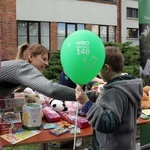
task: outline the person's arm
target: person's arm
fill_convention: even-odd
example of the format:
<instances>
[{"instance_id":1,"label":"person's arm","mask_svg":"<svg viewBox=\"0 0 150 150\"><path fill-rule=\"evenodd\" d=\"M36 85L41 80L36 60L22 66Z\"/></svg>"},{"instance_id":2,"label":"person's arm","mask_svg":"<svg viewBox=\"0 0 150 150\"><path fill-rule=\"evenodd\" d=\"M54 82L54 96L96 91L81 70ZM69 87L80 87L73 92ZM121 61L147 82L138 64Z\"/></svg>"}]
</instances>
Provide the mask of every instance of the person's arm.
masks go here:
<instances>
[{"instance_id":1,"label":"person's arm","mask_svg":"<svg viewBox=\"0 0 150 150\"><path fill-rule=\"evenodd\" d=\"M103 107L104 106L97 106L97 104L91 102L80 86L77 86L76 91L76 97L79 102L83 105L84 105L82 111L87 117L87 119L91 125L94 129L100 132L107 133L111 133L115 130L116 130L119 125L120 125L120 121L118 116L113 113L113 110L108 109L110 107L109 105L107 109L107 104Z\"/></svg>"},{"instance_id":2,"label":"person's arm","mask_svg":"<svg viewBox=\"0 0 150 150\"><path fill-rule=\"evenodd\" d=\"M114 114L111 110L107 109L106 109L102 107L101 108L94 104L93 104L91 108L89 110L86 115L87 115L87 119L94 129L100 132L105 133L111 133L115 131L121 123L117 115Z\"/></svg>"},{"instance_id":3,"label":"person's arm","mask_svg":"<svg viewBox=\"0 0 150 150\"><path fill-rule=\"evenodd\" d=\"M15 71L16 73L16 82L27 87L29 87L34 90L35 90L44 95L49 97L57 99L64 100L76 101L75 94L75 90L66 86L64 86L52 81L53 80L49 80L42 75L35 67L28 63L24 61L20 61L18 65L18 66ZM91 91L87 93L89 97L93 99L95 97L95 93Z\"/></svg>"},{"instance_id":4,"label":"person's arm","mask_svg":"<svg viewBox=\"0 0 150 150\"><path fill-rule=\"evenodd\" d=\"M100 84L105 84L107 82L102 81L104 80L97 77L96 77L91 80L94 82L96 82Z\"/></svg>"}]
</instances>

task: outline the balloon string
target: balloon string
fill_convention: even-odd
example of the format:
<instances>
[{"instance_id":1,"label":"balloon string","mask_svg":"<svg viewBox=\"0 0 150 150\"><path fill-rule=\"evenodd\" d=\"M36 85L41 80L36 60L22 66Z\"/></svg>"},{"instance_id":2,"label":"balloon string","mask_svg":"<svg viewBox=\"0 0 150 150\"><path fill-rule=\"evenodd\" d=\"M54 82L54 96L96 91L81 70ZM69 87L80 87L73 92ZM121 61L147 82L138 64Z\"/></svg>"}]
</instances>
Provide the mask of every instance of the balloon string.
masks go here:
<instances>
[{"instance_id":1,"label":"balloon string","mask_svg":"<svg viewBox=\"0 0 150 150\"><path fill-rule=\"evenodd\" d=\"M78 111L79 103L77 101L76 114L75 127L74 139L73 150L75 150L76 141L76 137L77 127L78 113Z\"/></svg>"}]
</instances>

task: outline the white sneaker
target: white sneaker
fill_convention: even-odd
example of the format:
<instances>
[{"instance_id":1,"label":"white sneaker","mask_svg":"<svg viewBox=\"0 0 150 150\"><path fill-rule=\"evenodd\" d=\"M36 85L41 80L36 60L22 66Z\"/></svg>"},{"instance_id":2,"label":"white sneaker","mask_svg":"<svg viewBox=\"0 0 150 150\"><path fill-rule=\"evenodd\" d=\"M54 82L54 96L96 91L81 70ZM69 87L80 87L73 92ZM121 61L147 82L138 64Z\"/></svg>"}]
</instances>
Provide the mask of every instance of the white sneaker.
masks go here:
<instances>
[{"instance_id":1,"label":"white sneaker","mask_svg":"<svg viewBox=\"0 0 150 150\"><path fill-rule=\"evenodd\" d=\"M80 147L82 144L82 138L78 138L76 141L76 142L75 146L78 147Z\"/></svg>"}]
</instances>

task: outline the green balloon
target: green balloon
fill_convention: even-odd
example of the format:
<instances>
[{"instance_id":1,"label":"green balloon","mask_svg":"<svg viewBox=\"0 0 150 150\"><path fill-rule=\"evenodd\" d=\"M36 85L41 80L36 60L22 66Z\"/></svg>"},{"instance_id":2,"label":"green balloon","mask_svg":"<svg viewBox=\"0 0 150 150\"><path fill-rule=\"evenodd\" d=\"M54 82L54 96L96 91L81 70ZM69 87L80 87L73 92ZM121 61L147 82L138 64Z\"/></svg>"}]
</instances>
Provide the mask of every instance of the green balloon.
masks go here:
<instances>
[{"instance_id":1,"label":"green balloon","mask_svg":"<svg viewBox=\"0 0 150 150\"><path fill-rule=\"evenodd\" d=\"M96 34L88 30L78 30L69 35L65 40L62 45L61 50L60 57L63 68L65 72L74 83L81 85L87 84L89 82L96 76L97 76L103 66L105 58L105 50L103 42Z\"/></svg>"}]
</instances>

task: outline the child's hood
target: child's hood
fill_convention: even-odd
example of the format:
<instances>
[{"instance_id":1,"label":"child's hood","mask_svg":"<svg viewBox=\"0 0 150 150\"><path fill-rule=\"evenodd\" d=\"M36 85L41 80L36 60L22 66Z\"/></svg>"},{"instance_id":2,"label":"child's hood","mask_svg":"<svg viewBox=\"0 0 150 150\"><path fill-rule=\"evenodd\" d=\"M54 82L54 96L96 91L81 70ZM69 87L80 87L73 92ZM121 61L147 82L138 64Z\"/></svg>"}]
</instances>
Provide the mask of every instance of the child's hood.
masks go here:
<instances>
[{"instance_id":1,"label":"child's hood","mask_svg":"<svg viewBox=\"0 0 150 150\"><path fill-rule=\"evenodd\" d=\"M135 105L138 100L138 103L141 99L143 91L143 86L142 79L138 79L130 75L126 75L122 76L119 76L113 79L103 87L109 89L116 89L121 91L127 96L129 100L132 104L133 105Z\"/></svg>"}]
</instances>

